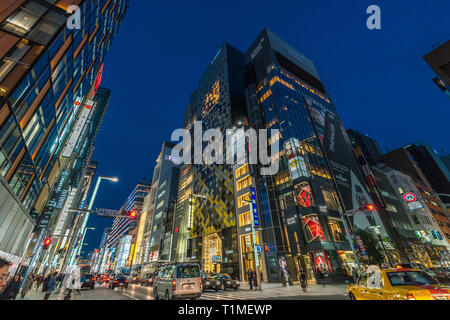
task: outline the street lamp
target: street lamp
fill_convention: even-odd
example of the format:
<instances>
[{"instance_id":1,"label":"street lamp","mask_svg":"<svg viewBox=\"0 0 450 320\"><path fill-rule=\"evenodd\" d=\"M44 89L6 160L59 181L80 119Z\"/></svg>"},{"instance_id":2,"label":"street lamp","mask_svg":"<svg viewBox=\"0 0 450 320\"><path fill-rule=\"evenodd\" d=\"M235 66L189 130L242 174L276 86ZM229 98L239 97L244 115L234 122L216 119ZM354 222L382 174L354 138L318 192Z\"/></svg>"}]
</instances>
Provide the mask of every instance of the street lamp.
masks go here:
<instances>
[{"instance_id":1,"label":"street lamp","mask_svg":"<svg viewBox=\"0 0 450 320\"><path fill-rule=\"evenodd\" d=\"M253 202L250 200L242 199L241 201L245 203L249 204L252 220L252 230L253 246L253 250L255 262L255 271L256 273L259 290L262 291L262 287L261 276L259 270L259 265L260 267L259 260L259 254L257 250L256 235L256 230L253 211L254 213Z\"/></svg>"},{"instance_id":2,"label":"street lamp","mask_svg":"<svg viewBox=\"0 0 450 320\"><path fill-rule=\"evenodd\" d=\"M119 181L120 180L116 177L111 177L99 175L97 179L90 201L88 206L87 211L91 211L93 207L98 191L100 184L102 180L108 180L115 183ZM88 221L90 214L89 212L86 212L79 232L82 236L81 237L81 245L84 241L84 240L86 233L86 225ZM82 244L74 254L75 255L79 254L80 249L81 250L82 246ZM73 255L69 261L69 266L73 260Z\"/></svg>"}]
</instances>

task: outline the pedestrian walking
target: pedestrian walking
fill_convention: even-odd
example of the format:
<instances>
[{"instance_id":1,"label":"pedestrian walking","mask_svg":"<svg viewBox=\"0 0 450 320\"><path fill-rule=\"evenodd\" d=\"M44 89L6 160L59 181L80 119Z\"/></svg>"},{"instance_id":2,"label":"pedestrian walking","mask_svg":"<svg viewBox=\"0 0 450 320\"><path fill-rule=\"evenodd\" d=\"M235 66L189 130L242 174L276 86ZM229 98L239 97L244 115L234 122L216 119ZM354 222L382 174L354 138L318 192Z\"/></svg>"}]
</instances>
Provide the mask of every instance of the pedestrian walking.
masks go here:
<instances>
[{"instance_id":1,"label":"pedestrian walking","mask_svg":"<svg viewBox=\"0 0 450 320\"><path fill-rule=\"evenodd\" d=\"M33 284L33 277L32 275L28 275L27 279L26 279L24 284L22 288L21 295L22 300L31 288L32 288Z\"/></svg>"},{"instance_id":2,"label":"pedestrian walking","mask_svg":"<svg viewBox=\"0 0 450 320\"><path fill-rule=\"evenodd\" d=\"M250 286L250 290L253 290L253 271L249 268L247 272L249 285Z\"/></svg>"},{"instance_id":3,"label":"pedestrian walking","mask_svg":"<svg viewBox=\"0 0 450 320\"><path fill-rule=\"evenodd\" d=\"M0 300L15 300L20 290L21 280L19 275L16 275L10 280L4 288L0 295Z\"/></svg>"},{"instance_id":4,"label":"pedestrian walking","mask_svg":"<svg viewBox=\"0 0 450 320\"><path fill-rule=\"evenodd\" d=\"M258 284L257 277L256 274L253 278L253 283L255 290L258 290Z\"/></svg>"},{"instance_id":5,"label":"pedestrian walking","mask_svg":"<svg viewBox=\"0 0 450 320\"><path fill-rule=\"evenodd\" d=\"M40 275L38 275L37 278L36 286L36 290L38 290L44 279L44 275L42 274Z\"/></svg>"},{"instance_id":6,"label":"pedestrian walking","mask_svg":"<svg viewBox=\"0 0 450 320\"><path fill-rule=\"evenodd\" d=\"M300 271L300 282L302 289L304 293L307 293L307 278L306 273L302 268Z\"/></svg>"},{"instance_id":7,"label":"pedestrian walking","mask_svg":"<svg viewBox=\"0 0 450 320\"><path fill-rule=\"evenodd\" d=\"M318 283L322 285L322 287L325 287L324 281L325 277L323 271L320 269L318 269L317 272L317 277Z\"/></svg>"},{"instance_id":8,"label":"pedestrian walking","mask_svg":"<svg viewBox=\"0 0 450 320\"><path fill-rule=\"evenodd\" d=\"M56 279L57 273L52 274L50 273L46 279L47 280L44 286L45 290L45 295L43 300L49 300L49 298L52 292L55 290L56 286Z\"/></svg>"},{"instance_id":9,"label":"pedestrian walking","mask_svg":"<svg viewBox=\"0 0 450 320\"><path fill-rule=\"evenodd\" d=\"M356 283L358 279L358 273L355 267L353 267L352 270L352 276L354 283Z\"/></svg>"}]
</instances>

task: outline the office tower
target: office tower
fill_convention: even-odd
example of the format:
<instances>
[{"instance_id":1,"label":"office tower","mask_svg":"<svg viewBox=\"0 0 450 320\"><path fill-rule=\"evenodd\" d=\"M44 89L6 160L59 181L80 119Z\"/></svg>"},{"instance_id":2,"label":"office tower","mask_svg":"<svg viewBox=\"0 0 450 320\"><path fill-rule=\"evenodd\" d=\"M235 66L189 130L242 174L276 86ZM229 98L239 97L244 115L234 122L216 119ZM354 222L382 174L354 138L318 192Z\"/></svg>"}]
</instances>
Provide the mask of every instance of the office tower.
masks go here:
<instances>
[{"instance_id":1,"label":"office tower","mask_svg":"<svg viewBox=\"0 0 450 320\"><path fill-rule=\"evenodd\" d=\"M176 226L179 220L181 229L177 243L177 254L178 258L199 262L205 272L224 272L234 276L239 274L238 252L237 248L234 187L232 165L215 163L210 165L195 164L193 160L191 165L185 165L181 167L179 196L176 211ZM245 110L245 101L243 87L243 75L245 67L244 55L240 51L225 43L203 73L198 83L198 88L191 94L190 103L186 110L185 128L193 134L195 130L194 121L202 121L203 133L209 129L219 129L224 137L226 130L237 126ZM202 141L202 135L193 136L193 142L204 150L212 141ZM224 155L228 151L224 148Z\"/></svg>"},{"instance_id":2,"label":"office tower","mask_svg":"<svg viewBox=\"0 0 450 320\"><path fill-rule=\"evenodd\" d=\"M314 273L320 269L327 273L329 282L342 282L349 276L358 259L361 263L368 264L374 260L362 245L353 247L353 239L348 239L345 229L349 228L353 238L359 239L362 232L387 239L387 233L376 209L368 214L359 209L373 203L354 157L351 142L312 61L270 31L265 28L246 53L246 64L245 85L249 125L257 129L279 129L279 134L271 137L271 142L279 141L281 151L271 157L280 160L280 171L274 176L260 175L258 170L250 170L252 179L256 181L257 206L262 231L256 234L266 249L264 253L269 281L280 281L281 277L290 273L295 281L299 279L300 269L305 270L309 281L314 281ZM243 243L240 237L240 246L248 248L241 259L241 267L252 264L249 245ZM345 212L354 213L349 217L345 216ZM241 173L235 171L236 177Z\"/></svg>"},{"instance_id":3,"label":"office tower","mask_svg":"<svg viewBox=\"0 0 450 320\"><path fill-rule=\"evenodd\" d=\"M44 229L58 213L56 209L46 210L54 204L48 201L54 191L67 177L67 170L71 170L74 160L72 147L77 141L77 125L87 115L86 106L91 105L101 78L102 64L126 12L128 0L110 1L74 1L11 0L0 2L0 57L2 62L0 66L0 172L2 204L0 208L0 225L3 231L0 236L0 254L7 254L17 263L28 247L33 252L28 254L35 256L39 250L33 243L41 244L43 233L37 229ZM81 8L81 29L66 29L66 8L75 3ZM35 236L37 242L26 242L37 223ZM60 204L65 202L67 194L58 199Z\"/></svg>"},{"instance_id":4,"label":"office tower","mask_svg":"<svg viewBox=\"0 0 450 320\"><path fill-rule=\"evenodd\" d=\"M177 196L180 159L176 159L171 156L174 144L169 142L164 142L160 153L157 159L153 174L152 184L150 193L144 201L145 205L141 217L138 235L137 246L138 254L141 259L144 272L150 272L154 262L161 261L175 260L172 256L172 248L174 237L174 232L179 232L174 227L174 213L176 197Z\"/></svg>"},{"instance_id":5,"label":"office tower","mask_svg":"<svg viewBox=\"0 0 450 320\"><path fill-rule=\"evenodd\" d=\"M131 267L135 258L135 249L137 233L138 221L122 217L116 217L113 222L107 241L107 245L110 250L111 255L110 259L117 270L124 267ZM128 212L135 211L140 215L142 211L145 196L150 192L151 184L144 179L139 183L138 183L119 210L120 214L127 214Z\"/></svg>"},{"instance_id":6,"label":"office tower","mask_svg":"<svg viewBox=\"0 0 450 320\"><path fill-rule=\"evenodd\" d=\"M347 132L350 139L353 145L358 146L364 156L366 161L371 165L376 164L379 160L380 157L383 153L380 148L376 140L370 137L366 134L360 132L354 129L348 129Z\"/></svg>"},{"instance_id":7,"label":"office tower","mask_svg":"<svg viewBox=\"0 0 450 320\"><path fill-rule=\"evenodd\" d=\"M411 155L424 174L431 186L439 196L443 204L450 203L450 196L445 196L440 194L445 194L450 195L450 171L439 156L436 150L426 143L422 142L419 142L414 144L410 144L404 147Z\"/></svg>"},{"instance_id":8,"label":"office tower","mask_svg":"<svg viewBox=\"0 0 450 320\"><path fill-rule=\"evenodd\" d=\"M436 196L437 192L433 188L423 170L429 171L429 168L422 167L420 163L421 159L415 156L415 149L412 144L407 146L392 151L382 156L381 160L389 166L397 170L404 172L412 178L416 187L419 192L416 196L422 198L427 208L431 211L433 219L434 219L444 234L444 238L448 241L450 238L450 222L448 210L442 202L440 197ZM429 161L431 159L427 157Z\"/></svg>"},{"instance_id":9,"label":"office tower","mask_svg":"<svg viewBox=\"0 0 450 320\"><path fill-rule=\"evenodd\" d=\"M432 79L438 87L445 93L450 97L450 40L442 41L441 44L423 57L427 64L432 68L436 75L436 77Z\"/></svg>"}]
</instances>

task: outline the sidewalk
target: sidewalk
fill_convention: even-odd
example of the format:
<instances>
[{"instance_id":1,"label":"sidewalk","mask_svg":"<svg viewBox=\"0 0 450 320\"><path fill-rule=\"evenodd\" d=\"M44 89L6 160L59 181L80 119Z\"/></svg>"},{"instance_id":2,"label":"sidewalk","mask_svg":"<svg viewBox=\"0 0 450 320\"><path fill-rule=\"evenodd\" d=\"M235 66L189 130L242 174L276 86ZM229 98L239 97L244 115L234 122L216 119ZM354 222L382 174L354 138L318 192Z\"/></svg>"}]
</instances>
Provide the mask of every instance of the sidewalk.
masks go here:
<instances>
[{"instance_id":1,"label":"sidewalk","mask_svg":"<svg viewBox=\"0 0 450 320\"><path fill-rule=\"evenodd\" d=\"M307 295L318 295L316 296L325 295L346 295L347 284L328 284L324 287L320 285L312 284L308 284L307 291ZM302 287L298 284L291 285L289 286L283 287L281 283L263 283L262 287L264 292L271 292L275 293L277 292L285 294L303 294ZM248 283L241 283L240 289L250 291ZM256 292L256 290L252 290Z\"/></svg>"}]
</instances>

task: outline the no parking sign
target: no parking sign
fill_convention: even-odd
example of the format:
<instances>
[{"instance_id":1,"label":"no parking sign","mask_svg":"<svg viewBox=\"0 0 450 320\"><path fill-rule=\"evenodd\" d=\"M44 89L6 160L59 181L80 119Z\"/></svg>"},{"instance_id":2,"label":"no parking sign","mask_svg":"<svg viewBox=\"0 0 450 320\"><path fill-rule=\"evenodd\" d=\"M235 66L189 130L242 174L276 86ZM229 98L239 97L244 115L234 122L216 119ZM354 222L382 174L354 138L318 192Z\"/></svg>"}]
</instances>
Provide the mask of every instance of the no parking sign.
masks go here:
<instances>
[{"instance_id":1,"label":"no parking sign","mask_svg":"<svg viewBox=\"0 0 450 320\"><path fill-rule=\"evenodd\" d=\"M408 203L415 202L417 199L416 195L413 193L407 192L409 193L405 193L403 197L406 202Z\"/></svg>"}]
</instances>

